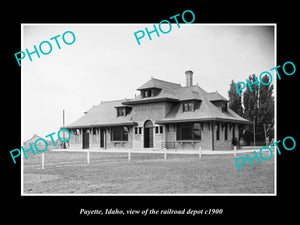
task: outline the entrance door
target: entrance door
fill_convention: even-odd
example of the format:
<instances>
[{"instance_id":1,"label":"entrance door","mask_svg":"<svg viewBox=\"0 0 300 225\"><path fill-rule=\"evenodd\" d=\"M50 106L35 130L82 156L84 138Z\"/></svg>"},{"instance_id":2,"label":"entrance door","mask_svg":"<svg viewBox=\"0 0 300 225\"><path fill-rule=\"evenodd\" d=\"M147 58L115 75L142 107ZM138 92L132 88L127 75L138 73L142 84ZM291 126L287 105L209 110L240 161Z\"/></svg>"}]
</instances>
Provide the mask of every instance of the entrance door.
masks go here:
<instances>
[{"instance_id":1,"label":"entrance door","mask_svg":"<svg viewBox=\"0 0 300 225\"><path fill-rule=\"evenodd\" d=\"M100 147L103 148L104 148L104 130L102 129L100 129Z\"/></svg>"},{"instance_id":2,"label":"entrance door","mask_svg":"<svg viewBox=\"0 0 300 225\"><path fill-rule=\"evenodd\" d=\"M153 123L149 120L145 122L144 127L144 148L153 148Z\"/></svg>"},{"instance_id":3,"label":"entrance door","mask_svg":"<svg viewBox=\"0 0 300 225\"><path fill-rule=\"evenodd\" d=\"M84 128L83 133L83 149L89 149L89 134L86 128L85 130Z\"/></svg>"}]
</instances>

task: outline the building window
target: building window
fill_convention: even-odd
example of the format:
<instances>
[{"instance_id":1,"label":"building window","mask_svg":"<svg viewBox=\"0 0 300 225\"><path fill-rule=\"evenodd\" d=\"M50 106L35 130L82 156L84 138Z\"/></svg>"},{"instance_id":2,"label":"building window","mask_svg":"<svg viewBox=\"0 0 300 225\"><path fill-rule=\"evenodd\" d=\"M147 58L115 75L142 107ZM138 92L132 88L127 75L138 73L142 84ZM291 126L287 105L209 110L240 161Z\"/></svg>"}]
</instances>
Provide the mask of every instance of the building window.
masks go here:
<instances>
[{"instance_id":1,"label":"building window","mask_svg":"<svg viewBox=\"0 0 300 225\"><path fill-rule=\"evenodd\" d=\"M194 128L193 126L194 130L193 128L194 138L193 139L201 140L201 128L200 123L194 123Z\"/></svg>"},{"instance_id":2,"label":"building window","mask_svg":"<svg viewBox=\"0 0 300 225\"><path fill-rule=\"evenodd\" d=\"M163 126L156 126L155 129L155 133L158 134L160 133L161 135L163 132Z\"/></svg>"},{"instance_id":3,"label":"building window","mask_svg":"<svg viewBox=\"0 0 300 225\"><path fill-rule=\"evenodd\" d=\"M135 134L141 134L142 132L142 127L135 127Z\"/></svg>"},{"instance_id":4,"label":"building window","mask_svg":"<svg viewBox=\"0 0 300 225\"><path fill-rule=\"evenodd\" d=\"M201 140L201 127L200 123L187 123L185 124L178 124L177 127L177 140Z\"/></svg>"},{"instance_id":5,"label":"building window","mask_svg":"<svg viewBox=\"0 0 300 225\"><path fill-rule=\"evenodd\" d=\"M117 117L126 116L126 114L125 107L120 107L122 108L117 108Z\"/></svg>"},{"instance_id":6,"label":"building window","mask_svg":"<svg viewBox=\"0 0 300 225\"><path fill-rule=\"evenodd\" d=\"M144 93L144 97L151 97L151 93L152 95L151 90L145 90Z\"/></svg>"},{"instance_id":7,"label":"building window","mask_svg":"<svg viewBox=\"0 0 300 225\"><path fill-rule=\"evenodd\" d=\"M222 107L222 112L228 112L228 105L226 101Z\"/></svg>"},{"instance_id":8,"label":"building window","mask_svg":"<svg viewBox=\"0 0 300 225\"><path fill-rule=\"evenodd\" d=\"M228 140L228 131L227 124L225 124L224 130L225 128L224 135L224 139L227 140Z\"/></svg>"},{"instance_id":9,"label":"building window","mask_svg":"<svg viewBox=\"0 0 300 225\"><path fill-rule=\"evenodd\" d=\"M220 140L220 126L218 122L216 132L216 140Z\"/></svg>"},{"instance_id":10,"label":"building window","mask_svg":"<svg viewBox=\"0 0 300 225\"><path fill-rule=\"evenodd\" d=\"M128 135L129 131L128 127L113 127L111 130L111 141L128 141Z\"/></svg>"},{"instance_id":11,"label":"building window","mask_svg":"<svg viewBox=\"0 0 300 225\"><path fill-rule=\"evenodd\" d=\"M183 112L194 111L194 103L192 102L184 102L183 105Z\"/></svg>"}]
</instances>

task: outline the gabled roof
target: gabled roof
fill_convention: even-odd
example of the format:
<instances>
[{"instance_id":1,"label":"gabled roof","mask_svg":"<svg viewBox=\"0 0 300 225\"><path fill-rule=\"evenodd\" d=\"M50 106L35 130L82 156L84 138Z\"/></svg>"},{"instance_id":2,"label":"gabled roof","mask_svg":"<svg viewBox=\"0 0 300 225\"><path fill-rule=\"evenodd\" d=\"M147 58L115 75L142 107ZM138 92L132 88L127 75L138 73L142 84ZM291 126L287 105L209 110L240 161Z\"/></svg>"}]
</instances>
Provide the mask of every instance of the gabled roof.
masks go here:
<instances>
[{"instance_id":1,"label":"gabled roof","mask_svg":"<svg viewBox=\"0 0 300 225\"><path fill-rule=\"evenodd\" d=\"M175 88L180 88L181 86L182 85L178 84L162 80L157 79L152 77L150 80L137 89L138 90L148 89L153 88L163 89L170 88L170 89Z\"/></svg>"},{"instance_id":2,"label":"gabled roof","mask_svg":"<svg viewBox=\"0 0 300 225\"><path fill-rule=\"evenodd\" d=\"M116 101L111 101L101 102L100 104L93 107L87 111L85 115L80 118L76 121L64 127L65 128L74 128L87 127L106 126L133 125L134 123L132 119L132 115L130 115L119 117L116 116L116 111L115 107L121 106L121 102L125 100L118 100Z\"/></svg>"},{"instance_id":3,"label":"gabled roof","mask_svg":"<svg viewBox=\"0 0 300 225\"><path fill-rule=\"evenodd\" d=\"M195 85L193 86L183 87L179 84L174 83L161 80L153 78L151 78L151 79L139 88L136 90L142 90L152 88L160 89L160 91L158 95L157 96L144 98L140 95L132 99L124 101L123 103L124 105L128 105L139 104L149 102L170 101L175 102L189 100L201 100L201 98L198 92L198 88L200 87Z\"/></svg>"},{"instance_id":4,"label":"gabled roof","mask_svg":"<svg viewBox=\"0 0 300 225\"><path fill-rule=\"evenodd\" d=\"M179 84L174 83L161 80L153 78L152 78L144 84L139 88L136 90L142 90L154 88L160 90L158 95L157 96L144 98L140 95L139 95L132 99L128 99L122 102L122 104L127 105L139 104L144 103L154 102L169 101L174 102L179 101L178 97L176 95L175 91L183 87Z\"/></svg>"},{"instance_id":5,"label":"gabled roof","mask_svg":"<svg viewBox=\"0 0 300 225\"><path fill-rule=\"evenodd\" d=\"M192 100L202 100L202 98L200 92L201 92L199 88L201 87L195 85L193 86L182 87L174 90L175 94L177 97L179 101Z\"/></svg>"},{"instance_id":6,"label":"gabled roof","mask_svg":"<svg viewBox=\"0 0 300 225\"><path fill-rule=\"evenodd\" d=\"M217 92L210 92L212 93L207 93L207 98L208 96L209 101L224 101L228 102L229 101Z\"/></svg>"},{"instance_id":7,"label":"gabled roof","mask_svg":"<svg viewBox=\"0 0 300 225\"><path fill-rule=\"evenodd\" d=\"M123 105L132 105L153 102L160 102L165 101L174 103L173 107L170 110L165 117L155 122L158 124L167 123L172 123L194 121L221 121L243 123L249 123L249 121L243 118L231 110L229 108L227 112L222 111L211 102L216 101L224 101L228 102L229 101L217 92L208 93L198 85L183 87L181 85L153 78L152 78L138 89L140 90L152 88L161 89L156 96L144 98L140 95L131 99L112 101L102 102L98 105L94 106L86 112L86 114L74 122L64 127L67 128L94 127L109 126L119 126L132 125L136 124L134 121L133 114L131 113L125 116L117 117L116 111L116 107L119 107ZM188 100L195 100L199 106L195 108L195 110L191 112L183 112L182 105L178 102Z\"/></svg>"},{"instance_id":8,"label":"gabled roof","mask_svg":"<svg viewBox=\"0 0 300 225\"><path fill-rule=\"evenodd\" d=\"M169 112L164 119L155 122L160 124L165 123L170 123L200 121L207 121L211 120L220 121L233 122L244 123L248 123L249 121L243 118L231 110L229 108L227 112L223 112L214 105L211 101L216 100L223 100L228 101L218 93L208 93L199 86L197 85L193 85L195 86L183 87L187 90L193 90L193 95L199 99L201 99L200 107L197 107L194 111L188 112L183 112L182 104L175 105ZM181 90L177 90L177 95L182 96Z\"/></svg>"}]
</instances>

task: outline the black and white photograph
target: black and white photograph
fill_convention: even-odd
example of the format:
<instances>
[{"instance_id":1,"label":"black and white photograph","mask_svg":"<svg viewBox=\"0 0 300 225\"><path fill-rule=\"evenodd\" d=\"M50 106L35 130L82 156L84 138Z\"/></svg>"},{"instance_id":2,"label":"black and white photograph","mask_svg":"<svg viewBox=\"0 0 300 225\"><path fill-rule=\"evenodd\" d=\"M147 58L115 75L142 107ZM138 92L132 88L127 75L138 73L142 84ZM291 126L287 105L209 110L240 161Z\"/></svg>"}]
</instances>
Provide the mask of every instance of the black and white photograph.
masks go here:
<instances>
[{"instance_id":1,"label":"black and white photograph","mask_svg":"<svg viewBox=\"0 0 300 225\"><path fill-rule=\"evenodd\" d=\"M297 215L297 206L293 202L297 195L298 154L296 140L298 119L297 112L297 47L296 6L288 2L265 5L252 2L236 4L229 2L184 7L171 4L138 3L134 5L126 2L125 6L114 3L114 7L96 2L38 4L26 2L26 7L19 5L8 7L3 19L3 63L2 99L4 148L1 159L5 178L2 183L5 190L3 219L13 222L16 218L33 224L50 223L112 223L115 218L125 223L127 218L130 223L138 219L173 222L183 218L185 222L210 223L221 222L240 223L248 220L257 223L270 223L282 218L292 222Z\"/></svg>"},{"instance_id":2,"label":"black and white photograph","mask_svg":"<svg viewBox=\"0 0 300 225\"><path fill-rule=\"evenodd\" d=\"M264 146L268 146L275 141L275 100L276 82L266 85L273 78L266 74L258 75L275 67L276 24L184 24L169 23L169 34L162 34L159 27L152 24L45 24L22 24L22 49L29 49L22 61L22 141L26 156L22 158L22 190L24 195L86 194L91 195L215 195L276 195L276 168L274 147L258 151ZM141 30L152 38L143 37L138 45L134 33ZM246 79L250 82L242 91L242 82L247 84ZM257 152L264 159L254 157ZM68 129L61 133L57 133L61 129ZM36 53L32 46L37 46ZM259 80L256 84L254 75Z\"/></svg>"}]
</instances>

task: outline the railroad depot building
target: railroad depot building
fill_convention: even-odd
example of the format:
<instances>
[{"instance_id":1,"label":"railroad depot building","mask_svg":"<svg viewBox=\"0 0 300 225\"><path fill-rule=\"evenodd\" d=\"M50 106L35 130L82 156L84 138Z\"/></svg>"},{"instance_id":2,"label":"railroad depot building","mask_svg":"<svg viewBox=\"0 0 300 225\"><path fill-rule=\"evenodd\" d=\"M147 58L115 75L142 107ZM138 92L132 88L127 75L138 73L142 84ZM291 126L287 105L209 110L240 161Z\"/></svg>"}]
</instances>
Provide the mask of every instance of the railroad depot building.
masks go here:
<instances>
[{"instance_id":1,"label":"railroad depot building","mask_svg":"<svg viewBox=\"0 0 300 225\"><path fill-rule=\"evenodd\" d=\"M171 149L199 149L199 145L204 150L226 150L233 149L233 138L239 139L239 126L249 122L228 108L228 101L217 92L208 93L198 85L193 85L193 71L185 71L186 86L153 78L148 81L137 89L140 93L136 98L102 102L88 110L84 115L76 121L63 127L69 129L71 135L70 148L75 149L104 149L127 148L139 149L148 148L160 149L164 148Z\"/></svg>"}]
</instances>

